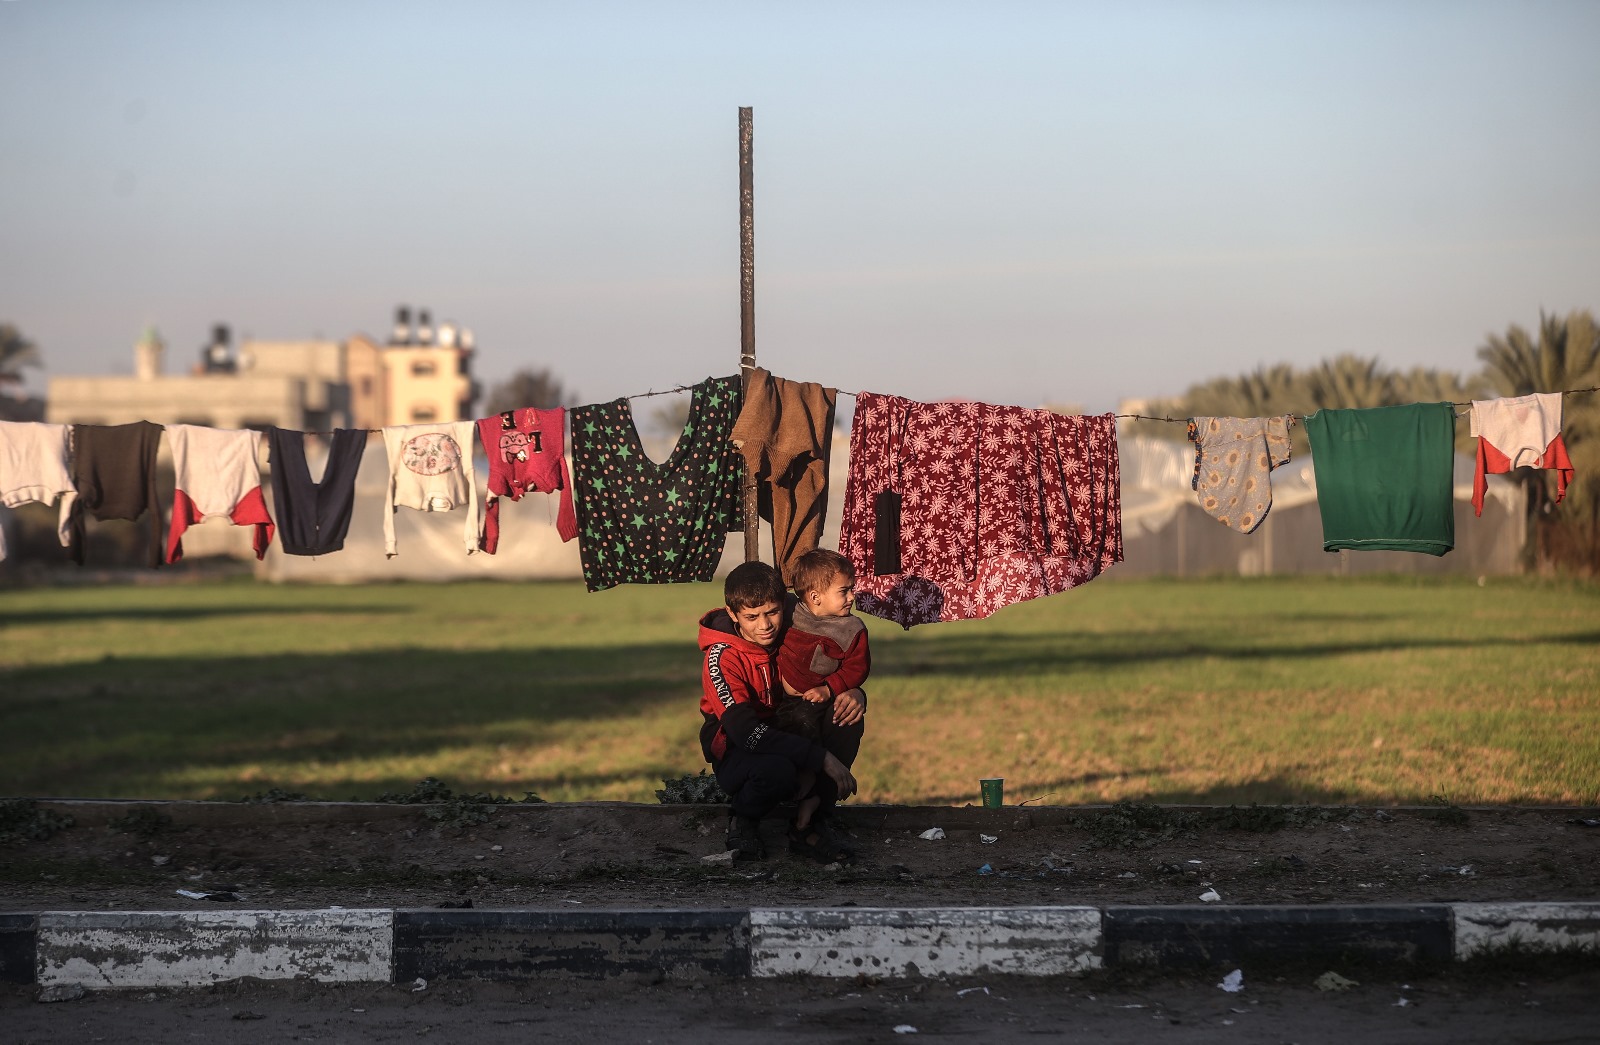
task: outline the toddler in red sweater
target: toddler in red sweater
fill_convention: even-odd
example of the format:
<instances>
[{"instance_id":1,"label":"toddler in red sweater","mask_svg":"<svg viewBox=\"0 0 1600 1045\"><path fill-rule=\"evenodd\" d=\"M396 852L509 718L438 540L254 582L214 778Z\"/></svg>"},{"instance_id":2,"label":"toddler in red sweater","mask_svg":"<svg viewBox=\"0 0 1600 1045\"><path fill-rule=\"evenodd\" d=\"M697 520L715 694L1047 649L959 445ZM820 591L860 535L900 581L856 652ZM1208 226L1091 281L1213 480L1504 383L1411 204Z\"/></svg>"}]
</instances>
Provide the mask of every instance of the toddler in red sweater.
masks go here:
<instances>
[{"instance_id":1,"label":"toddler in red sweater","mask_svg":"<svg viewBox=\"0 0 1600 1045\"><path fill-rule=\"evenodd\" d=\"M815 737L829 735L829 749L847 765L853 764L862 735L860 727L866 710L866 697L862 687L871 669L866 625L852 614L855 578L850 561L836 551L818 548L797 559L792 570L794 592L789 623L778 652L778 671L786 692L804 702L790 701L780 708L780 716L795 731Z\"/></svg>"}]
</instances>

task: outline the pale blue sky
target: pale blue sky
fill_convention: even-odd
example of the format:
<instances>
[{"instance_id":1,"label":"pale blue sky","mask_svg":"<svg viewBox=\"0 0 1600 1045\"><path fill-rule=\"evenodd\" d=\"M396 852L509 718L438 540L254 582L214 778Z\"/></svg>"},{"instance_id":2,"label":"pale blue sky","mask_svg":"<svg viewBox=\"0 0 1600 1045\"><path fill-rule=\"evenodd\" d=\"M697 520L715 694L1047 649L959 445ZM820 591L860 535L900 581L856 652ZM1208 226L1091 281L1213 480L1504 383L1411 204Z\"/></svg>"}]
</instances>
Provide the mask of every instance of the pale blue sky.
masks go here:
<instances>
[{"instance_id":1,"label":"pale blue sky","mask_svg":"<svg viewBox=\"0 0 1600 1045\"><path fill-rule=\"evenodd\" d=\"M394 304L424 305L475 330L486 385L525 365L549 366L589 402L735 371L738 357L736 107L755 107L759 360L782 376L923 398L963 395L1000 403L1076 402L1095 410L1272 362L1306 365L1343 351L1468 372L1485 333L1600 300L1600 3L727 3L87 2L0 0L0 314L41 345L50 373L129 372L133 340L152 322L169 341L169 367L189 365L214 320L261 339L386 333Z\"/></svg>"}]
</instances>

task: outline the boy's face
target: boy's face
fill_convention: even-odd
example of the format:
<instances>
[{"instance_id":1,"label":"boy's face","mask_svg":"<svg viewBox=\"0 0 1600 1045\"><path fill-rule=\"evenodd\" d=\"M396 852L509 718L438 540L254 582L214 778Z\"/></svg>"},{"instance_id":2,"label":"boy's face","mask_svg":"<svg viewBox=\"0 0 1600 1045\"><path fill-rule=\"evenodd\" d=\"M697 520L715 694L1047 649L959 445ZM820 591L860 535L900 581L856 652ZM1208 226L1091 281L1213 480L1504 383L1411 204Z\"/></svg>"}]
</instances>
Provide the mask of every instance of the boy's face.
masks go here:
<instances>
[{"instance_id":1,"label":"boy's face","mask_svg":"<svg viewBox=\"0 0 1600 1045\"><path fill-rule=\"evenodd\" d=\"M816 616L843 616L849 614L853 606L855 581L852 576L837 572L830 581L820 590L814 590L807 593L807 606Z\"/></svg>"},{"instance_id":2,"label":"boy's face","mask_svg":"<svg viewBox=\"0 0 1600 1045\"><path fill-rule=\"evenodd\" d=\"M781 603L776 601L757 606L738 610L728 607L728 611L733 620L741 638L763 647L770 647L776 642L782 622L783 608Z\"/></svg>"}]
</instances>

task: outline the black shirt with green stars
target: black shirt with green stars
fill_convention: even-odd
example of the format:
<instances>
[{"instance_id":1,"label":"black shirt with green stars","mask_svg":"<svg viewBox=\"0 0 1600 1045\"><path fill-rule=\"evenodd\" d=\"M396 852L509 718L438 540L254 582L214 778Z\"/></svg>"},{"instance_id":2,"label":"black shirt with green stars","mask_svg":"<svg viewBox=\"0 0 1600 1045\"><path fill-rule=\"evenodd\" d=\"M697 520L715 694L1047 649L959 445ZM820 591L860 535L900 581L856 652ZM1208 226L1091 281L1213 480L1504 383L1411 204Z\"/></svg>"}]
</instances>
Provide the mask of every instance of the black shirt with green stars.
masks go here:
<instances>
[{"instance_id":1,"label":"black shirt with green stars","mask_svg":"<svg viewBox=\"0 0 1600 1045\"><path fill-rule=\"evenodd\" d=\"M668 460L659 464L645 455L627 399L570 409L579 542L585 582L591 593L625 583L661 583L711 580L723 554L728 532L743 531L741 488L743 460L729 438L740 408L740 378L710 378L693 386L688 420Z\"/></svg>"}]
</instances>

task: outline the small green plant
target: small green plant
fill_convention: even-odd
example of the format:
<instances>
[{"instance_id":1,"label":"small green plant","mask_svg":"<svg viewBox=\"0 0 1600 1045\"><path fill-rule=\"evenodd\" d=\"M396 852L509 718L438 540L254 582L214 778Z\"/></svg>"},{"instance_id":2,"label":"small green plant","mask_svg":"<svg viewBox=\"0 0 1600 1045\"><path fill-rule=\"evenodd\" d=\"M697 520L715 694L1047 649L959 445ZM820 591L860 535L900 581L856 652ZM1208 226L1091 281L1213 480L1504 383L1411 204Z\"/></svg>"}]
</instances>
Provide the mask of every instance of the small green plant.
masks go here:
<instances>
[{"instance_id":1,"label":"small green plant","mask_svg":"<svg viewBox=\"0 0 1600 1045\"><path fill-rule=\"evenodd\" d=\"M38 803L31 799L14 799L0 800L0 844L47 840L55 834L74 826L75 820L70 816L39 808Z\"/></svg>"},{"instance_id":2,"label":"small green plant","mask_svg":"<svg viewBox=\"0 0 1600 1045\"><path fill-rule=\"evenodd\" d=\"M1090 847L1095 848L1116 848L1145 849L1180 837L1191 838L1202 821L1196 814L1172 810L1155 804L1124 801L1116 803L1108 811L1084 815L1078 821L1090 831Z\"/></svg>"},{"instance_id":3,"label":"small green plant","mask_svg":"<svg viewBox=\"0 0 1600 1045\"><path fill-rule=\"evenodd\" d=\"M654 792L661 804L715 805L729 803L729 797L718 784L715 777L702 770L698 775L687 774L677 779L663 778L664 787Z\"/></svg>"},{"instance_id":4,"label":"small green plant","mask_svg":"<svg viewBox=\"0 0 1600 1045\"><path fill-rule=\"evenodd\" d=\"M1418 810L1418 815L1449 826L1464 827L1469 823L1470 817L1467 812L1440 795L1432 795L1424 804L1423 808Z\"/></svg>"},{"instance_id":5,"label":"small green plant","mask_svg":"<svg viewBox=\"0 0 1600 1045\"><path fill-rule=\"evenodd\" d=\"M456 794L450 787L434 777L425 777L408 792L386 792L378 796L375 801L383 803L406 804L428 804L460 801L491 805L520 804L542 804L545 800L532 791L526 791L521 799L481 792Z\"/></svg>"},{"instance_id":6,"label":"small green plant","mask_svg":"<svg viewBox=\"0 0 1600 1045\"><path fill-rule=\"evenodd\" d=\"M108 825L112 831L125 834L133 834L143 838L152 838L172 828L173 822L169 815L149 807L139 807L122 816L116 817L109 821Z\"/></svg>"},{"instance_id":7,"label":"small green plant","mask_svg":"<svg viewBox=\"0 0 1600 1045\"><path fill-rule=\"evenodd\" d=\"M495 806L511 804L541 804L545 801L532 791L527 791L520 800L484 792L457 794L447 785L433 777L425 777L408 792L381 794L375 801L396 804L425 804L431 807L424 813L427 818L443 826L465 828L487 822Z\"/></svg>"},{"instance_id":8,"label":"small green plant","mask_svg":"<svg viewBox=\"0 0 1600 1045\"><path fill-rule=\"evenodd\" d=\"M384 792L377 797L376 801L382 803L407 804L423 804L449 801L454 795L453 790L438 779L430 776L424 778L406 792Z\"/></svg>"}]
</instances>

